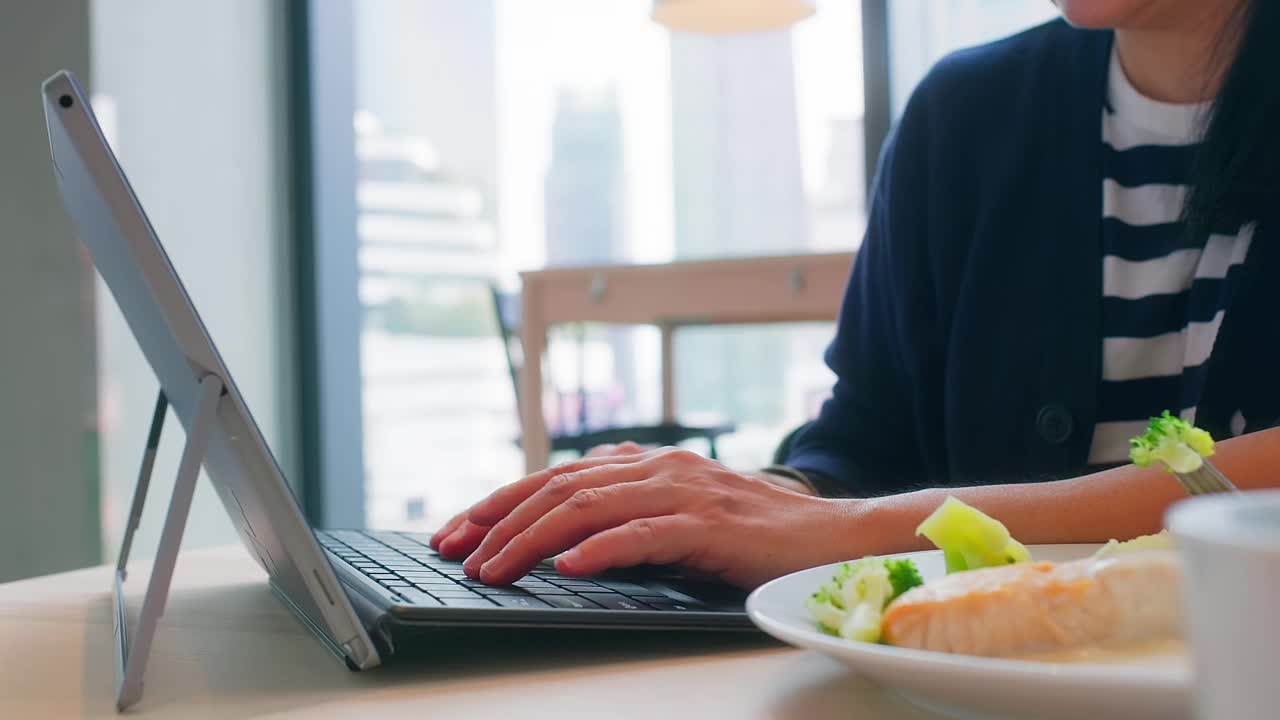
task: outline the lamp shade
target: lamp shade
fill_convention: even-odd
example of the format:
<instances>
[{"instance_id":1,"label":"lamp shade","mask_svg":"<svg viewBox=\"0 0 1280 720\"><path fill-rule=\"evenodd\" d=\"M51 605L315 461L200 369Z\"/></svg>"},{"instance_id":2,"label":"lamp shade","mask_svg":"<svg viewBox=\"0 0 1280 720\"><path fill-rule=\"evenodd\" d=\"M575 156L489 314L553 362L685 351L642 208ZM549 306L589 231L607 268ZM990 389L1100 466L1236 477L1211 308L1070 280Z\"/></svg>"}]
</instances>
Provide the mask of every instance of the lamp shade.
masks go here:
<instances>
[{"instance_id":1,"label":"lamp shade","mask_svg":"<svg viewBox=\"0 0 1280 720\"><path fill-rule=\"evenodd\" d=\"M652 17L654 21L673 30L704 33L739 33L769 31L783 29L814 14L815 9L811 3L804 0L661 0L655 7Z\"/></svg>"}]
</instances>

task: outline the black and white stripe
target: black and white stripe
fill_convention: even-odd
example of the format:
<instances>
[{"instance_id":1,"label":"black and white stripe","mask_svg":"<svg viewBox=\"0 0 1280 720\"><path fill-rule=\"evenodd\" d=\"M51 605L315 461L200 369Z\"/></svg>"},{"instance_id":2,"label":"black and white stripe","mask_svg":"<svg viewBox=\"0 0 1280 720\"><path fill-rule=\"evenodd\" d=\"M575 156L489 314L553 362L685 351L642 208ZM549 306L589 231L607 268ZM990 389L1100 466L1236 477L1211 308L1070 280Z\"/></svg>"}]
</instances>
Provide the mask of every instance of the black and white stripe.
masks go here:
<instances>
[{"instance_id":1,"label":"black and white stripe","mask_svg":"<svg viewBox=\"0 0 1280 720\"><path fill-rule=\"evenodd\" d=\"M1195 118L1201 109L1164 105L1141 97L1128 83L1113 56L1109 91L1111 103L1102 116L1103 164L1101 233L1103 246L1102 367L1097 420L1089 459L1092 464L1127 460L1129 439L1143 431L1149 417L1168 409L1194 421L1210 356L1225 313L1225 301L1232 276L1246 258L1254 227L1221 228L1205 239L1187 238L1181 218L1196 151Z\"/></svg>"}]
</instances>

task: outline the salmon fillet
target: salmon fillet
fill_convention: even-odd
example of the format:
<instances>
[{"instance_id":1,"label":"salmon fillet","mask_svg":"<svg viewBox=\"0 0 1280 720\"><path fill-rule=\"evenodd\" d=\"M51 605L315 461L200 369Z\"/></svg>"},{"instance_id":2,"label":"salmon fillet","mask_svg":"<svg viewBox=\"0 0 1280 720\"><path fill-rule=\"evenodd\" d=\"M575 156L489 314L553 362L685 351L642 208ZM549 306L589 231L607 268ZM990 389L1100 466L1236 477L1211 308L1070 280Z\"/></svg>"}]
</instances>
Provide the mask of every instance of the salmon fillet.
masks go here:
<instances>
[{"instance_id":1,"label":"salmon fillet","mask_svg":"<svg viewBox=\"0 0 1280 720\"><path fill-rule=\"evenodd\" d=\"M984 656L1012 656L1093 646L1122 644L1180 636L1181 607L1178 589L1180 571L1173 552L1142 552L1129 555L1056 564L1047 562L1010 565L953 574L907 591L887 607L881 624L884 641L901 647Z\"/></svg>"}]
</instances>

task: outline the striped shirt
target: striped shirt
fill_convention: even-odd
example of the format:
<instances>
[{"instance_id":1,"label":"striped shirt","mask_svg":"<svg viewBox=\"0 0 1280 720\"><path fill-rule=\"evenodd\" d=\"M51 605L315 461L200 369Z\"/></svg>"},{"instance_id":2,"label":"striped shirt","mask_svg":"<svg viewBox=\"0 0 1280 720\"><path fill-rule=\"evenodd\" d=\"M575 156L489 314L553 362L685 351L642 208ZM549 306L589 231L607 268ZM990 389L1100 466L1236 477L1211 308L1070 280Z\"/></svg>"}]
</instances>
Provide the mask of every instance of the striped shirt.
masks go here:
<instances>
[{"instance_id":1,"label":"striped shirt","mask_svg":"<svg viewBox=\"0 0 1280 720\"><path fill-rule=\"evenodd\" d=\"M1089 460L1093 464L1121 462L1128 458L1128 439L1143 431L1149 417L1168 409L1193 421L1204 385L1207 363L1223 318L1228 285L1247 256L1254 225L1215 228L1206 238L1186 238L1180 219L1199 138L1196 132L1206 105L1176 105L1154 101L1140 94L1129 82L1113 50L1108 81L1108 107L1102 113L1103 167L1103 213L1101 233L1103 255L1102 342L1102 372L1098 411ZM1238 416L1231 424L1236 433L1244 423Z\"/></svg>"}]
</instances>

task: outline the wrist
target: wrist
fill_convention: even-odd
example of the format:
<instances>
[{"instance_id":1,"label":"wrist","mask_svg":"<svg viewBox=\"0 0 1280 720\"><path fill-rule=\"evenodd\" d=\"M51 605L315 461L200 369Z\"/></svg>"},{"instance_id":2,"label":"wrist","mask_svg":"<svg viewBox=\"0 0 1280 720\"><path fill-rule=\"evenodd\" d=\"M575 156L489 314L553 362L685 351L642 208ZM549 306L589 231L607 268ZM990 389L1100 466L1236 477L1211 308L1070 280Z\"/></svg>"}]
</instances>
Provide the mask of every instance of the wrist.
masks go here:
<instances>
[{"instance_id":1,"label":"wrist","mask_svg":"<svg viewBox=\"0 0 1280 720\"><path fill-rule=\"evenodd\" d=\"M845 485L833 478L823 473L811 470L803 470L784 464L774 464L764 468L759 472L767 479L772 481L771 477L784 477L792 481L797 487L800 492L819 497L848 498L853 496Z\"/></svg>"},{"instance_id":2,"label":"wrist","mask_svg":"<svg viewBox=\"0 0 1280 720\"><path fill-rule=\"evenodd\" d=\"M930 549L934 546L915 532L918 526L943 499L934 499L939 493L935 488L903 494L883 496L861 500L856 508L859 533L865 536L863 544L867 549L867 554L882 555Z\"/></svg>"},{"instance_id":3,"label":"wrist","mask_svg":"<svg viewBox=\"0 0 1280 720\"><path fill-rule=\"evenodd\" d=\"M873 528L875 522L872 501L863 499L817 497L810 500L815 509L809 516L818 521L807 527L806 534L814 541L807 544L812 555L808 564L815 565L854 560L869 555L878 554L876 533Z\"/></svg>"},{"instance_id":4,"label":"wrist","mask_svg":"<svg viewBox=\"0 0 1280 720\"><path fill-rule=\"evenodd\" d=\"M802 473L790 467L779 465L771 465L752 474L757 478L774 485L795 492L816 497L821 495L809 479Z\"/></svg>"}]
</instances>

